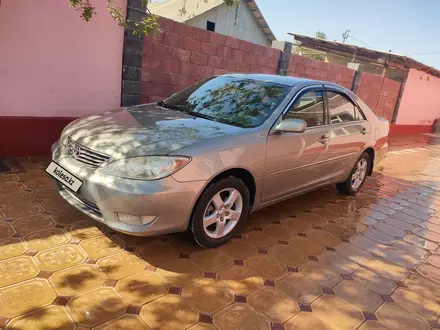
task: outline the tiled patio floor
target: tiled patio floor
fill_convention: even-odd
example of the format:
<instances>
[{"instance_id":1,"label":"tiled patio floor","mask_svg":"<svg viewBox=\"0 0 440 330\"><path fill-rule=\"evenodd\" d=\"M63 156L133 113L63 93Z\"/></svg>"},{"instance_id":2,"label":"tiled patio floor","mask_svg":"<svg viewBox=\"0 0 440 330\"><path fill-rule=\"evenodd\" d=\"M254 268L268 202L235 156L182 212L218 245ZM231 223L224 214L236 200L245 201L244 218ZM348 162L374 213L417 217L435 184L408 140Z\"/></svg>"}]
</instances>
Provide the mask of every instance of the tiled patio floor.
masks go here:
<instances>
[{"instance_id":1,"label":"tiled patio floor","mask_svg":"<svg viewBox=\"0 0 440 330\"><path fill-rule=\"evenodd\" d=\"M251 215L242 235L218 249L202 250L182 234L152 238L138 238L118 234L96 223L67 205L57 194L43 169L49 159L19 159L26 172L0 175L0 327L7 329L135 329L324 329L420 329L440 328L440 139L420 136L393 141L390 154L356 197L341 196L331 187L296 198Z\"/></svg>"}]
</instances>

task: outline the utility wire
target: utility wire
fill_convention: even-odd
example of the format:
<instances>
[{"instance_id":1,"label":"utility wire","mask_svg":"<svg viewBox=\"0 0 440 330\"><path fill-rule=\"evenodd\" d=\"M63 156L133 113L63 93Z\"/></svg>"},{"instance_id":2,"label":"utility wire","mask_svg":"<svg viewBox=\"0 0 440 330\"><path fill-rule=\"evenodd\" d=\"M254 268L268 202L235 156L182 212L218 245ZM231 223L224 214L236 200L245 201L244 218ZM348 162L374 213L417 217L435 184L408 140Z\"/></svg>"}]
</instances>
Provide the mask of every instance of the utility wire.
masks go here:
<instances>
[{"instance_id":1,"label":"utility wire","mask_svg":"<svg viewBox=\"0 0 440 330\"><path fill-rule=\"evenodd\" d=\"M428 52L426 53L412 53L407 55L439 55L440 53L440 52Z\"/></svg>"},{"instance_id":2,"label":"utility wire","mask_svg":"<svg viewBox=\"0 0 440 330\"><path fill-rule=\"evenodd\" d=\"M376 50L376 48L371 46L356 38L350 35L348 37L353 39L368 47L368 48L372 48L372 49Z\"/></svg>"}]
</instances>

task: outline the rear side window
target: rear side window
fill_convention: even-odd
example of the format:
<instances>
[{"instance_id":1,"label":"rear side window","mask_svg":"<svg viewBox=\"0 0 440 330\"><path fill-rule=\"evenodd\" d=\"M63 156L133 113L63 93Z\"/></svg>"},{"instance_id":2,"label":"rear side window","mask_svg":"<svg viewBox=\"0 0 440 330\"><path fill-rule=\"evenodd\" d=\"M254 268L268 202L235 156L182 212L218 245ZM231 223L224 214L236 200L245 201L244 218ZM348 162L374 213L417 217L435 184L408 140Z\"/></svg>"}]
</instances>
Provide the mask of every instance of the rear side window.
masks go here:
<instances>
[{"instance_id":1,"label":"rear side window","mask_svg":"<svg viewBox=\"0 0 440 330\"><path fill-rule=\"evenodd\" d=\"M344 95L339 93L333 92L327 92L328 106L329 109L330 123L333 124L363 120L364 118L362 114L358 108Z\"/></svg>"}]
</instances>

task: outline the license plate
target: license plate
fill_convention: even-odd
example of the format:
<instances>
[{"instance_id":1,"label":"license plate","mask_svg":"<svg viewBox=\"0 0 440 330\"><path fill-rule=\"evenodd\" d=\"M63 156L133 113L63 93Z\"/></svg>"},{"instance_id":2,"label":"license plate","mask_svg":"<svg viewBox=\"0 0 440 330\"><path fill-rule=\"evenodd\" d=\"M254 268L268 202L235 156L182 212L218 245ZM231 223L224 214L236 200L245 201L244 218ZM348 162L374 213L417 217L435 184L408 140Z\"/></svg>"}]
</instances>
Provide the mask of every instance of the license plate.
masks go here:
<instances>
[{"instance_id":1,"label":"license plate","mask_svg":"<svg viewBox=\"0 0 440 330\"><path fill-rule=\"evenodd\" d=\"M83 182L76 177L68 171L59 165L55 162L52 161L47 167L45 171L51 176L70 189L75 192L77 192L81 186Z\"/></svg>"}]
</instances>

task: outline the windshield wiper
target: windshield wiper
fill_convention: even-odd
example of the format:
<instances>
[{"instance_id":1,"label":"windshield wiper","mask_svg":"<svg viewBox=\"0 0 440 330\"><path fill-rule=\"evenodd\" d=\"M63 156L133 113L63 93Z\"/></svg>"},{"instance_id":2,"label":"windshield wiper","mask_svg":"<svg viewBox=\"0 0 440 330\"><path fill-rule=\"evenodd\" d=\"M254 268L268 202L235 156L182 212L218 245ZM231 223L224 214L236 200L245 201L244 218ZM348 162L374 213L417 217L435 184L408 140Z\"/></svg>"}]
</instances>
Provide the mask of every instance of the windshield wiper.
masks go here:
<instances>
[{"instance_id":1,"label":"windshield wiper","mask_svg":"<svg viewBox=\"0 0 440 330\"><path fill-rule=\"evenodd\" d=\"M182 105L174 105L168 104L163 101L159 101L158 103L157 101L157 105L168 109L175 110L182 112L185 112L186 106Z\"/></svg>"},{"instance_id":2,"label":"windshield wiper","mask_svg":"<svg viewBox=\"0 0 440 330\"><path fill-rule=\"evenodd\" d=\"M197 112L193 111L187 111L187 106L183 105L171 105L166 103L162 101L158 101L160 102L157 102L157 105L168 109L175 110L188 114L195 117L198 117L206 119L213 121L219 121L214 118L214 117Z\"/></svg>"},{"instance_id":3,"label":"windshield wiper","mask_svg":"<svg viewBox=\"0 0 440 330\"><path fill-rule=\"evenodd\" d=\"M217 122L218 120L214 117L197 112L193 111L186 111L188 112L184 112L195 117L198 117L210 120L215 121Z\"/></svg>"}]
</instances>

